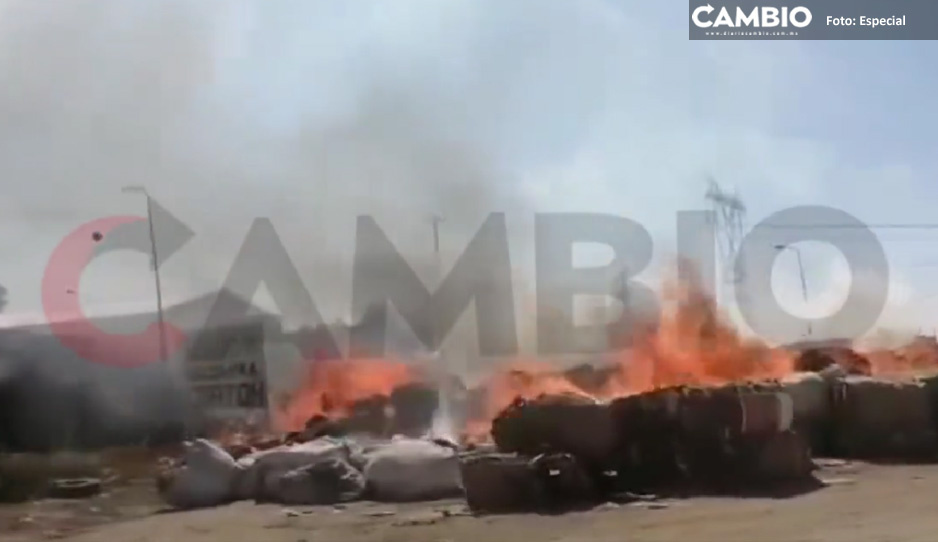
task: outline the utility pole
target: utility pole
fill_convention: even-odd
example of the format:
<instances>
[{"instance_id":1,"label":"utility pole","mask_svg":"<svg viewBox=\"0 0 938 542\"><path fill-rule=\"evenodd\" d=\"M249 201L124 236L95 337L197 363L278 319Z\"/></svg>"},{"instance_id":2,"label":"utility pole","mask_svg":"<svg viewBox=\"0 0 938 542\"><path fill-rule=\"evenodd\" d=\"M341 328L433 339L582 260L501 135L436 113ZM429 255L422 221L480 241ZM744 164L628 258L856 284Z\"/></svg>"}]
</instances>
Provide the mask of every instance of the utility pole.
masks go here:
<instances>
[{"instance_id":1,"label":"utility pole","mask_svg":"<svg viewBox=\"0 0 938 542\"><path fill-rule=\"evenodd\" d=\"M443 279L442 274L442 260L440 250L439 225L445 220L441 216L434 214L430 219L432 228L433 238L434 268L436 287L438 288ZM441 339L438 328L438 319L435 314L430 314L431 319L433 347L439 354L442 349Z\"/></svg>"},{"instance_id":2,"label":"utility pole","mask_svg":"<svg viewBox=\"0 0 938 542\"><path fill-rule=\"evenodd\" d=\"M432 225L433 233L434 253L437 261L439 264L440 256L439 224L445 220L438 215L433 215L430 220Z\"/></svg>"},{"instance_id":3,"label":"utility pole","mask_svg":"<svg viewBox=\"0 0 938 542\"><path fill-rule=\"evenodd\" d=\"M788 245L775 245L774 248L779 251L790 250L796 253L798 263L801 286L804 300L807 305L808 302L808 295L806 283L806 277L803 265L802 256L800 250L796 247ZM812 333L812 327L810 321L808 323L808 336L810 337Z\"/></svg>"},{"instance_id":4,"label":"utility pole","mask_svg":"<svg viewBox=\"0 0 938 542\"><path fill-rule=\"evenodd\" d=\"M431 297L430 330L431 328L433 353L432 358L433 366L430 371L436 383L440 398L438 409L434 416L431 432L434 437L455 438L456 435L452 400L455 392L449 365L450 361L443 353L443 338L439 328L439 318L433 313L435 308ZM442 260L440 245L439 226L445 220L440 216L434 213L430 218L433 238L434 276L435 285L434 289L438 288L443 281Z\"/></svg>"},{"instance_id":5,"label":"utility pole","mask_svg":"<svg viewBox=\"0 0 938 542\"><path fill-rule=\"evenodd\" d=\"M167 361L167 348L165 332L161 285L159 270L159 263L152 210L152 201L150 196L145 187L139 186L129 186L122 188L122 193L140 193L144 195L146 199L148 227L151 246L151 254L155 278L158 323L160 358L163 361Z\"/></svg>"}]
</instances>

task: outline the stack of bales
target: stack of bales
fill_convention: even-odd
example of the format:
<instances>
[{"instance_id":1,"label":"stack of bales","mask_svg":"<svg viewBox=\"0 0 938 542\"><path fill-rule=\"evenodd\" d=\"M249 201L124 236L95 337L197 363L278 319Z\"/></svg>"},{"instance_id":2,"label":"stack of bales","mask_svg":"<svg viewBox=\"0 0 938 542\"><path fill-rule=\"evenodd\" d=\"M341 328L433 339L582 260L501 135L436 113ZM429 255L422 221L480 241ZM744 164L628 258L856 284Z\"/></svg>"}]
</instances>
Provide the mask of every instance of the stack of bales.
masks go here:
<instances>
[{"instance_id":1,"label":"stack of bales","mask_svg":"<svg viewBox=\"0 0 938 542\"><path fill-rule=\"evenodd\" d=\"M714 388L680 387L619 399L612 403L620 436L619 472L626 489L694 489L706 491L738 490L749 484L765 487L783 481L808 479L813 468L805 440L792 429L793 401L777 385L735 384Z\"/></svg>"},{"instance_id":2,"label":"stack of bales","mask_svg":"<svg viewBox=\"0 0 938 542\"><path fill-rule=\"evenodd\" d=\"M920 380L894 381L862 376L847 376L833 383L833 448L836 455L854 458L890 460L926 460L935 458L936 444L935 419L933 415L933 405L928 386Z\"/></svg>"},{"instance_id":3,"label":"stack of bales","mask_svg":"<svg viewBox=\"0 0 938 542\"><path fill-rule=\"evenodd\" d=\"M616 427L609 406L581 396L569 395L546 395L530 401L517 399L493 421L492 434L499 453L475 453L462 458L462 480L470 509L481 512L532 511L566 509L593 502L601 493L601 476L614 454L616 446Z\"/></svg>"},{"instance_id":4,"label":"stack of bales","mask_svg":"<svg viewBox=\"0 0 938 542\"><path fill-rule=\"evenodd\" d=\"M739 489L746 484L772 485L780 481L808 479L812 468L806 441L792 429L793 402L777 383L766 385L733 385L716 388L676 387L621 398L606 404L579 396L564 395L542 396L533 400L517 400L493 422L492 435L500 453L464 459L463 483L471 506L478 510L507 507L505 493L491 490L496 487L516 486L514 503L538 503L546 501L571 506L610 491L637 491L698 488L705 490ZM546 462L554 464L552 469L537 469Z\"/></svg>"},{"instance_id":5,"label":"stack of bales","mask_svg":"<svg viewBox=\"0 0 938 542\"><path fill-rule=\"evenodd\" d=\"M798 367L818 371L792 374L780 382L781 388L794 399L794 428L809 439L814 455L875 460L916 461L934 459L938 450L936 427L938 420L938 378L921 378L893 379L870 376L869 363L863 356L845 348L806 350L798 360Z\"/></svg>"}]
</instances>

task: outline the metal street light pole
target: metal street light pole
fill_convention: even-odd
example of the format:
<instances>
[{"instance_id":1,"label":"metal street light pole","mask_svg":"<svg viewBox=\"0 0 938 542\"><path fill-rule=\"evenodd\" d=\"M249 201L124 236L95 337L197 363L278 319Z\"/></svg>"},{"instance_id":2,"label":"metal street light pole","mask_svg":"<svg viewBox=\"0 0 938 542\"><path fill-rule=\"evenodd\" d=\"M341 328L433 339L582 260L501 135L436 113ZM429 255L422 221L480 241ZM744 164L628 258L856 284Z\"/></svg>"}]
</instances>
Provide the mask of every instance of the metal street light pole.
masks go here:
<instances>
[{"instance_id":1,"label":"metal street light pole","mask_svg":"<svg viewBox=\"0 0 938 542\"><path fill-rule=\"evenodd\" d=\"M165 332L161 285L159 270L159 263L152 210L152 201L150 196L145 187L139 186L129 186L122 188L122 193L140 193L144 195L146 199L148 224L152 258L155 278L157 305L159 339L160 359L167 362L167 348Z\"/></svg>"},{"instance_id":2,"label":"metal street light pole","mask_svg":"<svg viewBox=\"0 0 938 542\"><path fill-rule=\"evenodd\" d=\"M790 250L796 253L799 268L799 272L803 296L805 303L808 303L808 296L806 283L806 279L801 252L797 247L786 245L775 245L775 249L779 251ZM808 326L808 335L810 336L812 332L811 324L809 321Z\"/></svg>"},{"instance_id":3,"label":"metal street light pole","mask_svg":"<svg viewBox=\"0 0 938 542\"><path fill-rule=\"evenodd\" d=\"M440 250L439 225L445 220L440 215L433 215L430 219L432 225L433 235L434 263L436 278L435 276L436 283L435 287L439 287L443 279L442 274L442 262ZM437 344L441 339L437 325L437 319L435 314L431 314L433 337L433 347L439 353L442 348L442 344Z\"/></svg>"}]
</instances>

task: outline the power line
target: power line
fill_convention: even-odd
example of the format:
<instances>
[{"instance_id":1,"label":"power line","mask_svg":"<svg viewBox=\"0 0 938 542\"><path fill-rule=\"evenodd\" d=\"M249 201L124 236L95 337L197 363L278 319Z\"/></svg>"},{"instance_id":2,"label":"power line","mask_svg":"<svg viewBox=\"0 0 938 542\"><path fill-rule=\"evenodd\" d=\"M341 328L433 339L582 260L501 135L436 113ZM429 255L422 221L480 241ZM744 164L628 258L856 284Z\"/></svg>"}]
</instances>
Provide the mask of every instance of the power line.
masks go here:
<instances>
[{"instance_id":1,"label":"power line","mask_svg":"<svg viewBox=\"0 0 938 542\"><path fill-rule=\"evenodd\" d=\"M836 229L903 229L907 230L914 229L931 230L938 229L938 223L922 223L916 224L912 223L908 224L898 223L885 223L883 224L864 224L860 225L856 224L758 224L753 228L790 229L807 229L811 228Z\"/></svg>"}]
</instances>

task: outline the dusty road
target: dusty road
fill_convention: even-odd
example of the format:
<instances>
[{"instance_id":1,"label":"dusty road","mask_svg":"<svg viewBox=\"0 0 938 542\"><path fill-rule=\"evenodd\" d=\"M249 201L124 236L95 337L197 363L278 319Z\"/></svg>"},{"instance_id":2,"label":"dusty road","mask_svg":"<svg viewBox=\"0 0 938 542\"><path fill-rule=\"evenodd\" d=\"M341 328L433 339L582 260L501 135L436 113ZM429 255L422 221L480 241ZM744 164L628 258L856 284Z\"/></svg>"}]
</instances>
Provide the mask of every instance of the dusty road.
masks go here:
<instances>
[{"instance_id":1,"label":"dusty road","mask_svg":"<svg viewBox=\"0 0 938 542\"><path fill-rule=\"evenodd\" d=\"M2 540L30 542L63 538L80 542L258 542L331 542L428 542L432 541L471 542L516 540L559 541L740 541L909 542L938 540L938 466L879 466L852 464L824 468L819 476L832 483L826 488L788 499L744 498L707 498L624 505L603 505L594 510L557 516L522 515L478 518L466 515L464 506L456 501L402 506L359 503L345 507L297 508L240 503L216 509L179 513L152 514L153 502L140 502L130 507L131 494L106 497L128 508L119 513L117 504L108 511L99 504L91 506L100 517L98 521L76 516L79 507L89 508L89 503L69 503L73 516L69 516L63 503L41 503L0 509Z\"/></svg>"}]
</instances>

